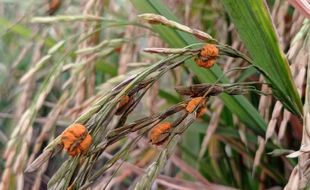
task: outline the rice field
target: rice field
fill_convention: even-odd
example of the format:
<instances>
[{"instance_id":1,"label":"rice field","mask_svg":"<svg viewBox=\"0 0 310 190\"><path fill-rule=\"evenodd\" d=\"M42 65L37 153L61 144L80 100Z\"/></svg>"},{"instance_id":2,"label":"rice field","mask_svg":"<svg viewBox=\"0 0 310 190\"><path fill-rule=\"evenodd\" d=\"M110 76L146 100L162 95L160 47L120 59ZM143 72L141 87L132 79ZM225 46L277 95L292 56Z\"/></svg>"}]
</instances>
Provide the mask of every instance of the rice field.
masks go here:
<instances>
[{"instance_id":1,"label":"rice field","mask_svg":"<svg viewBox=\"0 0 310 190\"><path fill-rule=\"evenodd\" d=\"M147 0L80 0L63 1L59 0L30 1L0 0L0 190L7 190L121 190L125 189L146 190L195 190L199 189L222 190L242 189L247 190L291 190L308 189L310 185L310 102L310 79L308 75L310 62L310 2L306 0Z\"/></svg>"}]
</instances>

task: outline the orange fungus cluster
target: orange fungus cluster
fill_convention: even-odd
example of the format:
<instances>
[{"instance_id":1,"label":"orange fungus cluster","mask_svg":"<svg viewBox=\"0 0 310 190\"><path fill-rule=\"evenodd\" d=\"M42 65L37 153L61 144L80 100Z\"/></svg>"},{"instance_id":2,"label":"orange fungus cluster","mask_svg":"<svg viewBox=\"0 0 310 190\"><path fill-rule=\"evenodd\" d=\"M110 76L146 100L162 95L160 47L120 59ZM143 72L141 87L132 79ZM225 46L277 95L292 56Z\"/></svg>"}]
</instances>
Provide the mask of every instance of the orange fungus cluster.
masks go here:
<instances>
[{"instance_id":1,"label":"orange fungus cluster","mask_svg":"<svg viewBox=\"0 0 310 190\"><path fill-rule=\"evenodd\" d=\"M219 49L215 46L217 45L211 44L206 44L201 51L198 57L198 59L196 59L196 64L201 67L206 68L210 68L214 65L219 54Z\"/></svg>"},{"instance_id":2,"label":"orange fungus cluster","mask_svg":"<svg viewBox=\"0 0 310 190\"><path fill-rule=\"evenodd\" d=\"M167 139L169 135L169 131L172 127L172 124L169 122L163 122L154 127L150 132L149 137L151 143L156 145L160 145L164 143Z\"/></svg>"},{"instance_id":3,"label":"orange fungus cluster","mask_svg":"<svg viewBox=\"0 0 310 190\"><path fill-rule=\"evenodd\" d=\"M192 99L187 103L186 107L186 111L190 113L193 113L195 110L197 106L198 106L196 114L196 117L199 118L203 116L207 111L207 109L205 107L206 102L205 98L201 97L197 97Z\"/></svg>"},{"instance_id":4,"label":"orange fungus cluster","mask_svg":"<svg viewBox=\"0 0 310 190\"><path fill-rule=\"evenodd\" d=\"M87 129L84 125L80 124L73 124L70 126L62 133L61 140L62 143L66 152L71 156L75 156L79 154L87 152L89 148L92 143L92 138L88 133Z\"/></svg>"}]
</instances>

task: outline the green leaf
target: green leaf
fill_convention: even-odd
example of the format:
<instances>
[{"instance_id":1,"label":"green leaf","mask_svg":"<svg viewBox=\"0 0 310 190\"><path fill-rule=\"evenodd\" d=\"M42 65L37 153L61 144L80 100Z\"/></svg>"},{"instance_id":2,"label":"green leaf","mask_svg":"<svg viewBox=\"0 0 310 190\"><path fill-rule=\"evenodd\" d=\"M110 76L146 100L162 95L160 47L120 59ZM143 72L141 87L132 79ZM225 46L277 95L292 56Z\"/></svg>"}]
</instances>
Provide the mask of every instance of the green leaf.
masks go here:
<instances>
[{"instance_id":1,"label":"green leaf","mask_svg":"<svg viewBox=\"0 0 310 190\"><path fill-rule=\"evenodd\" d=\"M241 96L230 96L226 94L222 94L220 97L228 108L242 120L250 128L257 133L262 135L266 128L266 124L264 120L257 111L245 97ZM154 30L160 34L163 40L167 42L171 47L183 47L190 44L197 43L198 41L195 37L189 34L169 28L163 26L153 26ZM172 14L170 10L163 4L161 0L154 1L150 0L130 0L140 13L154 13L162 15L171 20L177 21L176 17ZM205 82L210 83L215 82L223 73L219 66L215 65L212 69L206 70L199 68L192 59L185 65L195 73L201 82ZM224 78L221 82L228 82L228 80Z\"/></svg>"},{"instance_id":2,"label":"green leaf","mask_svg":"<svg viewBox=\"0 0 310 190\"><path fill-rule=\"evenodd\" d=\"M180 102L180 98L179 98L175 95L169 92L162 89L160 89L159 92L159 96L162 98L167 99L165 100L169 103L175 104Z\"/></svg>"},{"instance_id":3,"label":"green leaf","mask_svg":"<svg viewBox=\"0 0 310 190\"><path fill-rule=\"evenodd\" d=\"M96 66L95 64L97 70L103 73L106 73L112 76L113 77L117 76L117 68L114 66L102 60L100 60L96 62Z\"/></svg>"},{"instance_id":4,"label":"green leaf","mask_svg":"<svg viewBox=\"0 0 310 190\"><path fill-rule=\"evenodd\" d=\"M246 0L242 1L238 0L222 0L223 3L229 15L236 27L240 36L254 61L254 64L261 69L266 79L270 84L273 89L273 92L277 99L289 110L296 115L302 117L302 103L292 77L287 59L284 55L280 47L275 30L272 23L269 13L263 1L264 0Z\"/></svg>"}]
</instances>

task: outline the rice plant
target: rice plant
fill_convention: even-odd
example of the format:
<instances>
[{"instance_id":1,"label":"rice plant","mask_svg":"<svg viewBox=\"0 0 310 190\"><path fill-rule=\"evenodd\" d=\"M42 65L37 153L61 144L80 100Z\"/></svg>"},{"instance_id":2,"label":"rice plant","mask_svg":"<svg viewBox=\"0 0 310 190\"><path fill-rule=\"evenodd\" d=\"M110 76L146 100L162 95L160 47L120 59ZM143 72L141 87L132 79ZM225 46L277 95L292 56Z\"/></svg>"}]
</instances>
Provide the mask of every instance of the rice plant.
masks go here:
<instances>
[{"instance_id":1,"label":"rice plant","mask_svg":"<svg viewBox=\"0 0 310 190\"><path fill-rule=\"evenodd\" d=\"M310 60L310 17L307 1L251 0L246 1L232 0L154 1L150 0L112 1L61 1L57 0L20 2L7 0L0 3L0 34L2 39L0 43L0 123L0 150L3 155L0 160L0 189L142 189L307 189L309 185L309 148L308 121L309 103L308 72Z\"/></svg>"}]
</instances>

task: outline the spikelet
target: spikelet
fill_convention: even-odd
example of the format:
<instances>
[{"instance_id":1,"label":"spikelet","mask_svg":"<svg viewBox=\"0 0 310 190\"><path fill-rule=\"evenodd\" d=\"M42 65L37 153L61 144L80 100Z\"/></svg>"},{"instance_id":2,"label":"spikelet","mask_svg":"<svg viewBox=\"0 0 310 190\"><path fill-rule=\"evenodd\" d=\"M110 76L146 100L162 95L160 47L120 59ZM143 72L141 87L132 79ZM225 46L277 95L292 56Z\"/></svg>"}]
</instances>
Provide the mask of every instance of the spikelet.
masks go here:
<instances>
[{"instance_id":1,"label":"spikelet","mask_svg":"<svg viewBox=\"0 0 310 190\"><path fill-rule=\"evenodd\" d=\"M60 7L61 3L61 0L49 0L49 8L47 12L49 15L53 15Z\"/></svg>"},{"instance_id":2,"label":"spikelet","mask_svg":"<svg viewBox=\"0 0 310 190\"><path fill-rule=\"evenodd\" d=\"M128 107L132 101L132 98L130 96L126 95L122 97L121 97L119 102L117 110L115 114L117 115L121 115Z\"/></svg>"}]
</instances>

